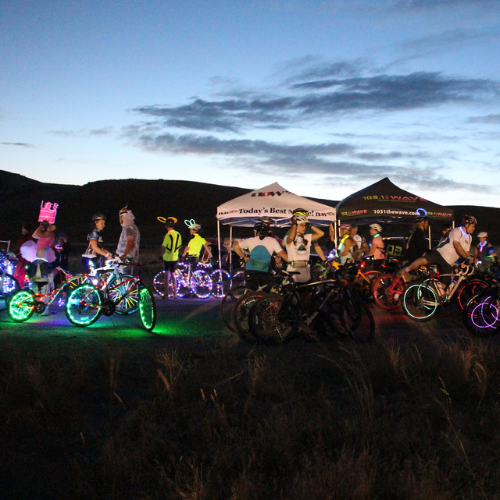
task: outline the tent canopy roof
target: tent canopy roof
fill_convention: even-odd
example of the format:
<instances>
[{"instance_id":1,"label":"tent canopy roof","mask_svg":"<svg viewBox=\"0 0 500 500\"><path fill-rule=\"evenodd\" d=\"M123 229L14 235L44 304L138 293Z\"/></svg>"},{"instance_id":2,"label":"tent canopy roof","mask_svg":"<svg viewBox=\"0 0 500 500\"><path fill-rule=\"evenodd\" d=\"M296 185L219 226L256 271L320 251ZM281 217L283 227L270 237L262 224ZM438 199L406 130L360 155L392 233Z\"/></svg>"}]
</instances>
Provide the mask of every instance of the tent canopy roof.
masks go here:
<instances>
[{"instance_id":1,"label":"tent canopy roof","mask_svg":"<svg viewBox=\"0 0 500 500\"><path fill-rule=\"evenodd\" d=\"M289 225L293 210L300 207L306 209L309 213L309 218L315 225L326 226L335 219L336 212L334 208L294 194L285 189L276 182L262 188L252 191L220 205L217 209L217 218L221 223L233 226L252 227L260 217L267 216L273 219L277 227L283 227Z\"/></svg>"},{"instance_id":2,"label":"tent canopy roof","mask_svg":"<svg viewBox=\"0 0 500 500\"><path fill-rule=\"evenodd\" d=\"M336 207L338 219L344 221L355 220L360 223L369 223L375 220L387 223L412 223L417 215L426 215L431 219L436 221L449 222L453 220L454 211L447 207L431 202L400 188L394 184L387 177L347 197L338 203Z\"/></svg>"}]
</instances>

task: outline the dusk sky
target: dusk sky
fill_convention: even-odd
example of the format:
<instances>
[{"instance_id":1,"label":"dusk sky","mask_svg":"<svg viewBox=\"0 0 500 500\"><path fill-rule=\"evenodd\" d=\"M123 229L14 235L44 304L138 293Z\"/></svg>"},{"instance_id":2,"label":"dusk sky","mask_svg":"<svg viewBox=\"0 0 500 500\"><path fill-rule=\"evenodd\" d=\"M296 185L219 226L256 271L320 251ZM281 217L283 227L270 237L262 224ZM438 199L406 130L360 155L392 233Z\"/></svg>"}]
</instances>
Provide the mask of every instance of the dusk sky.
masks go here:
<instances>
[{"instance_id":1,"label":"dusk sky","mask_svg":"<svg viewBox=\"0 0 500 500\"><path fill-rule=\"evenodd\" d=\"M0 0L0 169L45 182L81 184L97 180L126 178L187 180L252 189L276 182L297 194L336 201L387 176L400 187L443 205L476 205L500 207L500 0L229 0L138 1Z\"/></svg>"}]
</instances>

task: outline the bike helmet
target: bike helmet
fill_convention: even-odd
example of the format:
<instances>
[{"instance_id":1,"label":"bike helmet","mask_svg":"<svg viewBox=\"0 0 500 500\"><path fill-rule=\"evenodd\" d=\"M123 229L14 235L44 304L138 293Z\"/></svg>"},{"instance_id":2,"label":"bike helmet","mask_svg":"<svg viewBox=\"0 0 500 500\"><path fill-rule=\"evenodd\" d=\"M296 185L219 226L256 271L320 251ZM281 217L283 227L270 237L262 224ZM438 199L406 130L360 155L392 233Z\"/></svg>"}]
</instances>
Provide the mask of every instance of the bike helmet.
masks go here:
<instances>
[{"instance_id":1,"label":"bike helmet","mask_svg":"<svg viewBox=\"0 0 500 500\"><path fill-rule=\"evenodd\" d=\"M306 215L301 214L296 214L295 213L294 218L297 224L305 223L306 224L309 222Z\"/></svg>"},{"instance_id":2,"label":"bike helmet","mask_svg":"<svg viewBox=\"0 0 500 500\"><path fill-rule=\"evenodd\" d=\"M199 224L194 224L190 226L190 229L195 230L193 231L199 232L201 230L202 226Z\"/></svg>"},{"instance_id":3,"label":"bike helmet","mask_svg":"<svg viewBox=\"0 0 500 500\"><path fill-rule=\"evenodd\" d=\"M306 209L301 208L297 208L293 210L292 215L296 216L299 215L303 215L304 217L308 217L309 213Z\"/></svg>"},{"instance_id":4,"label":"bike helmet","mask_svg":"<svg viewBox=\"0 0 500 500\"><path fill-rule=\"evenodd\" d=\"M420 215L416 217L415 221L418 223L425 221L429 221L430 220L428 216L424 216Z\"/></svg>"},{"instance_id":5,"label":"bike helmet","mask_svg":"<svg viewBox=\"0 0 500 500\"><path fill-rule=\"evenodd\" d=\"M104 214L100 213L97 213L92 216L92 220L93 222L101 220L106 220L106 216Z\"/></svg>"},{"instance_id":6,"label":"bike helmet","mask_svg":"<svg viewBox=\"0 0 500 500\"><path fill-rule=\"evenodd\" d=\"M254 226L254 230L261 234L263 233L267 233L268 232L270 228L270 224L266 221L260 220L256 222Z\"/></svg>"},{"instance_id":7,"label":"bike helmet","mask_svg":"<svg viewBox=\"0 0 500 500\"><path fill-rule=\"evenodd\" d=\"M477 220L474 216L468 215L464 215L462 218L462 225L471 224L477 225Z\"/></svg>"},{"instance_id":8,"label":"bike helmet","mask_svg":"<svg viewBox=\"0 0 500 500\"><path fill-rule=\"evenodd\" d=\"M119 211L119 216L126 214L132 211L128 208L128 205L126 206Z\"/></svg>"},{"instance_id":9,"label":"bike helmet","mask_svg":"<svg viewBox=\"0 0 500 500\"><path fill-rule=\"evenodd\" d=\"M375 229L378 233L382 232L382 228L379 224L375 223L376 224L372 224L368 227Z\"/></svg>"},{"instance_id":10,"label":"bike helmet","mask_svg":"<svg viewBox=\"0 0 500 500\"><path fill-rule=\"evenodd\" d=\"M263 222L267 223L270 227L273 223L274 225L274 220L272 218L265 216L264 216L260 218L260 221Z\"/></svg>"}]
</instances>

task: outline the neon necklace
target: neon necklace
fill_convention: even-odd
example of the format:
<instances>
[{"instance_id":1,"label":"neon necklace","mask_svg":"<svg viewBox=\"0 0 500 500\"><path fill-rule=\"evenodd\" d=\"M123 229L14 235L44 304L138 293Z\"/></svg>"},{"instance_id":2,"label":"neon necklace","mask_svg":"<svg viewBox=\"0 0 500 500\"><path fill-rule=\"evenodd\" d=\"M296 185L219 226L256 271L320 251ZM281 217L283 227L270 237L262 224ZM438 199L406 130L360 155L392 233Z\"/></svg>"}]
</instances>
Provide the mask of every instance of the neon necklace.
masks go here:
<instances>
[{"instance_id":1,"label":"neon necklace","mask_svg":"<svg viewBox=\"0 0 500 500\"><path fill-rule=\"evenodd\" d=\"M479 246L482 247L483 247L488 244L488 241L486 241L483 243L479 242Z\"/></svg>"}]
</instances>

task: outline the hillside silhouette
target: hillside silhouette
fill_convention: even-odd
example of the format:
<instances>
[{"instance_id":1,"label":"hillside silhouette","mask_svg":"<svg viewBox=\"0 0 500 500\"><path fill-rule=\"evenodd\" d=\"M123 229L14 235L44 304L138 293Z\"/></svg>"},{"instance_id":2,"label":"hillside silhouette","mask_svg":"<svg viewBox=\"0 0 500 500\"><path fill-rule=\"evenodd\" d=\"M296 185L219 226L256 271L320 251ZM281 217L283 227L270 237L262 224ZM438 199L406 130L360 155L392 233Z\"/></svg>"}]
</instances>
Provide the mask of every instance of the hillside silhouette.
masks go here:
<instances>
[{"instance_id":1,"label":"hillside silhouette","mask_svg":"<svg viewBox=\"0 0 500 500\"><path fill-rule=\"evenodd\" d=\"M213 236L217 233L216 210L219 205L248 192L248 189L188 181L127 179L90 182L82 186L39 182L20 175L0 170L0 239L11 239L14 244L19 236L21 224L25 221L36 223L41 201L57 202L59 206L56 223L58 230L68 234L71 242L85 244L92 214L102 211L108 218L105 234L105 242L117 242L121 229L118 220L118 211L127 204L134 212L137 224L141 232L141 243L147 245L160 245L164 232L164 226L157 221L157 216L175 216L179 221L178 228L186 239L189 233L183 223L184 219L194 219L203 226L204 237ZM471 206L455 206L456 223L460 223L461 215L468 212L479 219L478 231L489 231L491 241L500 243L500 232L498 228L500 209L496 208ZM406 235L407 229L386 227L384 234ZM338 201L312 198L316 201L332 206ZM248 228L242 228L234 233L248 236Z\"/></svg>"}]
</instances>

